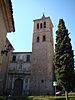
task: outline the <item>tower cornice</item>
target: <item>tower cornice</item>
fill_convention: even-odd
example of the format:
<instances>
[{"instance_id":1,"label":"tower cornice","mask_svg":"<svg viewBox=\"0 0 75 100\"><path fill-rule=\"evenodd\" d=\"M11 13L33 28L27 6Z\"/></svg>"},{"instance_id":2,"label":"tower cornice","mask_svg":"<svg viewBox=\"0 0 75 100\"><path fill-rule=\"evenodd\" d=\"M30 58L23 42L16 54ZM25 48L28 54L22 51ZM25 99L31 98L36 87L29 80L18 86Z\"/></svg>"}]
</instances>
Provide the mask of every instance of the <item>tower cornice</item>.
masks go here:
<instances>
[{"instance_id":1,"label":"tower cornice","mask_svg":"<svg viewBox=\"0 0 75 100\"><path fill-rule=\"evenodd\" d=\"M51 17L46 17L42 18L33 20L35 23L35 21L39 21L43 20L43 21L47 19L49 19L51 23L51 24L53 28L53 24L50 18Z\"/></svg>"}]
</instances>

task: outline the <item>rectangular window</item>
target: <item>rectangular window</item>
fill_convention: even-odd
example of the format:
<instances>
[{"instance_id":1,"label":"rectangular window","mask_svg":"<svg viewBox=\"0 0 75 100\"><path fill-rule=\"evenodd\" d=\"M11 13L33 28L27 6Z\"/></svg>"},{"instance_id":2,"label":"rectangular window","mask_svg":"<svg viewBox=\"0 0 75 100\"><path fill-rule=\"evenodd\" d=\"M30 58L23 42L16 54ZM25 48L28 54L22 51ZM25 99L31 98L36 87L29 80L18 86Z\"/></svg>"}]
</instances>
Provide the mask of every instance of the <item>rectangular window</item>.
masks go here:
<instances>
[{"instance_id":1,"label":"rectangular window","mask_svg":"<svg viewBox=\"0 0 75 100\"><path fill-rule=\"evenodd\" d=\"M30 62L30 55L27 55L26 60L26 62Z\"/></svg>"},{"instance_id":2,"label":"rectangular window","mask_svg":"<svg viewBox=\"0 0 75 100\"><path fill-rule=\"evenodd\" d=\"M37 29L39 29L39 23L37 23Z\"/></svg>"},{"instance_id":3,"label":"rectangular window","mask_svg":"<svg viewBox=\"0 0 75 100\"><path fill-rule=\"evenodd\" d=\"M14 54L12 60L14 63L16 60L16 56Z\"/></svg>"},{"instance_id":4,"label":"rectangular window","mask_svg":"<svg viewBox=\"0 0 75 100\"><path fill-rule=\"evenodd\" d=\"M37 42L39 42L39 35L37 38Z\"/></svg>"},{"instance_id":5,"label":"rectangular window","mask_svg":"<svg viewBox=\"0 0 75 100\"><path fill-rule=\"evenodd\" d=\"M44 34L43 38L43 41L46 41L46 36Z\"/></svg>"}]
</instances>

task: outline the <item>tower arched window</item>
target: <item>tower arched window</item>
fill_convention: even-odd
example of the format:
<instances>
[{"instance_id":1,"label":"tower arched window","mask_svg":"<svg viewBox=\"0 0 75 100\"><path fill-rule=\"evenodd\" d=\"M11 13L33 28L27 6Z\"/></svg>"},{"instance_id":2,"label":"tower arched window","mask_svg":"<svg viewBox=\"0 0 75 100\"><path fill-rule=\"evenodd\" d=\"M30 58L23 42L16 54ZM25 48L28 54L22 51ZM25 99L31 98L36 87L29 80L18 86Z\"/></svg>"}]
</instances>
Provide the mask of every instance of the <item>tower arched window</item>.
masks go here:
<instances>
[{"instance_id":1,"label":"tower arched window","mask_svg":"<svg viewBox=\"0 0 75 100\"><path fill-rule=\"evenodd\" d=\"M46 41L46 37L47 36L43 35L43 40L41 41Z\"/></svg>"},{"instance_id":2,"label":"tower arched window","mask_svg":"<svg viewBox=\"0 0 75 100\"><path fill-rule=\"evenodd\" d=\"M37 42L39 42L39 35L37 38Z\"/></svg>"},{"instance_id":3,"label":"tower arched window","mask_svg":"<svg viewBox=\"0 0 75 100\"><path fill-rule=\"evenodd\" d=\"M44 22L44 28L46 28L46 22Z\"/></svg>"},{"instance_id":4,"label":"tower arched window","mask_svg":"<svg viewBox=\"0 0 75 100\"><path fill-rule=\"evenodd\" d=\"M39 23L37 23L37 29L39 29Z\"/></svg>"},{"instance_id":5,"label":"tower arched window","mask_svg":"<svg viewBox=\"0 0 75 100\"><path fill-rule=\"evenodd\" d=\"M42 23L40 23L40 28L42 28Z\"/></svg>"}]
</instances>

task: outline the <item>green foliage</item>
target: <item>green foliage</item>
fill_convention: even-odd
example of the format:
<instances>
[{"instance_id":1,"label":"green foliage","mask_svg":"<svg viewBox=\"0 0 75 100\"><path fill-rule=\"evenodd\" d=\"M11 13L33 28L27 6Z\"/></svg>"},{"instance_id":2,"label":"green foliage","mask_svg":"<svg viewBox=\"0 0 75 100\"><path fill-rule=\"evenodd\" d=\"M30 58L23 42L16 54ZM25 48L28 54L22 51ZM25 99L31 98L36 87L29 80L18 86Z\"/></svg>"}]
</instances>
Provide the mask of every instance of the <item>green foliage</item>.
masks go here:
<instances>
[{"instance_id":1,"label":"green foliage","mask_svg":"<svg viewBox=\"0 0 75 100\"><path fill-rule=\"evenodd\" d=\"M2 96L0 96L0 100L6 100L6 98Z\"/></svg>"},{"instance_id":2,"label":"green foliage","mask_svg":"<svg viewBox=\"0 0 75 100\"><path fill-rule=\"evenodd\" d=\"M55 69L55 73L56 79L59 85L63 87L65 90L70 91L75 87L73 87L74 85L74 77L75 79L74 74L74 56L71 43L71 38L70 40L68 31L65 26L65 23L63 19L60 19L59 22L58 26L58 30L56 32L56 39L55 50L54 65Z\"/></svg>"},{"instance_id":3,"label":"green foliage","mask_svg":"<svg viewBox=\"0 0 75 100\"><path fill-rule=\"evenodd\" d=\"M8 100L65 100L65 96L17 96L13 97L13 95L10 99L9 97ZM75 93L71 94L69 94L69 100L75 100ZM1 100L6 100L6 97L1 96L0 99Z\"/></svg>"},{"instance_id":4,"label":"green foliage","mask_svg":"<svg viewBox=\"0 0 75 100\"><path fill-rule=\"evenodd\" d=\"M65 100L65 96L24 96L20 97L14 97L9 100ZM75 96L69 96L69 100L75 100ZM3 100L3 99L2 98L2 100Z\"/></svg>"}]
</instances>

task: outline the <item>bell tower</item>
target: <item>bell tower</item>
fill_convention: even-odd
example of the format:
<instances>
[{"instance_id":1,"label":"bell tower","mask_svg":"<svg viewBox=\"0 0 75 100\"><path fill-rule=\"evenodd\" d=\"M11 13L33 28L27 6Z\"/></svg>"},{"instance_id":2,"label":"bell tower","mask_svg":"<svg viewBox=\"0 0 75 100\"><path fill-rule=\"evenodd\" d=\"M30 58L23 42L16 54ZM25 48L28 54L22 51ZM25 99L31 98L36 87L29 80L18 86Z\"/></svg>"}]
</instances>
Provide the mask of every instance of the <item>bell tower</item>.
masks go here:
<instances>
[{"instance_id":1,"label":"bell tower","mask_svg":"<svg viewBox=\"0 0 75 100\"><path fill-rule=\"evenodd\" d=\"M34 95L43 95L52 94L53 92L53 84L52 86L53 78L53 57L54 53L53 38L53 25L51 21L50 17L45 17L43 13L43 15L41 19L35 19L34 22L33 38L32 49L32 59L31 74L31 94Z\"/></svg>"}]
</instances>

